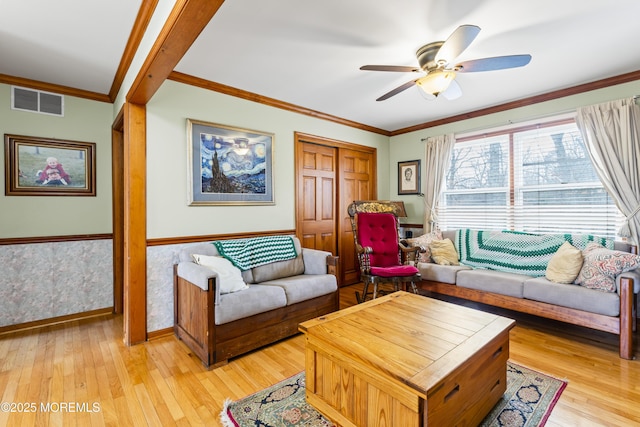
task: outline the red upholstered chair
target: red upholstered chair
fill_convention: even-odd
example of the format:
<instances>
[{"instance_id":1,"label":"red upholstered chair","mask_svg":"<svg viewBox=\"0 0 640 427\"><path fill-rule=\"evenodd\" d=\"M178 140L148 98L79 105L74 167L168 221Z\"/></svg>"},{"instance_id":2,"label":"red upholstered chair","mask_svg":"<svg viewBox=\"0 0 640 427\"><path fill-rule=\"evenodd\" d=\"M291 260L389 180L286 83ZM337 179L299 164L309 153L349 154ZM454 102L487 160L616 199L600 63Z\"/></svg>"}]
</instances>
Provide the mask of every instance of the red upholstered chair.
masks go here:
<instances>
[{"instance_id":1,"label":"red upholstered chair","mask_svg":"<svg viewBox=\"0 0 640 427\"><path fill-rule=\"evenodd\" d=\"M399 236L399 224L396 215L392 213L355 212L352 219L357 257L360 267L360 277L364 284L363 293L361 297L357 291L356 296L359 303L365 301L369 293L369 286L374 285L371 292L372 298L376 298L378 294L378 283L393 283L395 291L401 289L406 290L409 283L413 292L417 293L415 282L420 280L420 274L416 265L421 248L407 247L400 243ZM413 257L408 257L409 253L413 253ZM413 258L409 263L405 260Z\"/></svg>"}]
</instances>

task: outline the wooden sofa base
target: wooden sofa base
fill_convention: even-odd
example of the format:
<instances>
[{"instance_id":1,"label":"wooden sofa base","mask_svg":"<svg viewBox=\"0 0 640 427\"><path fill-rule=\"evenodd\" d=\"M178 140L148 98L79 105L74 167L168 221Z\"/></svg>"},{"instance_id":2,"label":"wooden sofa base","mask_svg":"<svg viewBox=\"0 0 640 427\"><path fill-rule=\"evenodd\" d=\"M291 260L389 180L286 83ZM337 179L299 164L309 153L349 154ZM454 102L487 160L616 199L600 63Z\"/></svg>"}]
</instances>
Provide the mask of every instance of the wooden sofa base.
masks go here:
<instances>
[{"instance_id":1,"label":"wooden sofa base","mask_svg":"<svg viewBox=\"0 0 640 427\"><path fill-rule=\"evenodd\" d=\"M298 333L298 323L339 310L339 291L312 299L220 325L214 325L215 311L213 285L206 291L179 277L176 277L175 289L174 332L201 361L207 367L223 365L231 358L248 352Z\"/></svg>"},{"instance_id":2,"label":"wooden sofa base","mask_svg":"<svg viewBox=\"0 0 640 427\"><path fill-rule=\"evenodd\" d=\"M419 289L439 294L451 296L467 300L529 314L619 335L619 353L621 358L628 359L633 359L633 334L636 328L637 299L633 292L633 281L629 279L622 279L620 296L621 304L620 317L613 317L526 299L513 297L489 292L461 287L450 284L424 280L417 283Z\"/></svg>"}]
</instances>

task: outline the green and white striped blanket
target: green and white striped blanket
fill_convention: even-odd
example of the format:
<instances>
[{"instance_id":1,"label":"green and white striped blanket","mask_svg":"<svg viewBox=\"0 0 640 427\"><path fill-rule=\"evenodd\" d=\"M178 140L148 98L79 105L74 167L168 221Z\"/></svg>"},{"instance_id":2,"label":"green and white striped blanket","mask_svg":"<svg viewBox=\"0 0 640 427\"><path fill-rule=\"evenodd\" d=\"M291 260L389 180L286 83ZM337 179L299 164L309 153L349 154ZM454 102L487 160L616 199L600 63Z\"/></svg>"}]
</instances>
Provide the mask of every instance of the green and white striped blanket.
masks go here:
<instances>
[{"instance_id":1,"label":"green and white striped blanket","mask_svg":"<svg viewBox=\"0 0 640 427\"><path fill-rule=\"evenodd\" d=\"M461 264L476 268L482 268L539 277L545 275L548 262L562 244L566 241L582 251L591 241L613 250L613 241L595 236L584 234L535 234L507 231L486 231L466 229L461 229L456 232L455 245L459 255Z\"/></svg>"},{"instance_id":2,"label":"green and white striped blanket","mask_svg":"<svg viewBox=\"0 0 640 427\"><path fill-rule=\"evenodd\" d=\"M234 265L243 271L256 267L274 262L296 258L298 256L292 236L265 236L253 238L213 241L213 243L221 256L225 257Z\"/></svg>"}]
</instances>

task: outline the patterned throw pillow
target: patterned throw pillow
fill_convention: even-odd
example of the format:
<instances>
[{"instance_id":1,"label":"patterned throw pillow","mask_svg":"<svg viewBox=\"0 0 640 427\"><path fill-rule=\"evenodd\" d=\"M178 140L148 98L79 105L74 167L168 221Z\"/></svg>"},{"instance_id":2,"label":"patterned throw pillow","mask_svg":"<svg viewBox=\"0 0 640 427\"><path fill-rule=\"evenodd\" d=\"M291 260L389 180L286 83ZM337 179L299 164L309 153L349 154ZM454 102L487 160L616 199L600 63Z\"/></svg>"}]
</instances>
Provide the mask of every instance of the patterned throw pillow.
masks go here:
<instances>
[{"instance_id":1,"label":"patterned throw pillow","mask_svg":"<svg viewBox=\"0 0 640 427\"><path fill-rule=\"evenodd\" d=\"M596 243L589 243L583 251L584 263L575 283L588 288L615 293L616 289L615 277L623 272L629 271L640 267L640 256L621 251L607 249Z\"/></svg>"},{"instance_id":2,"label":"patterned throw pillow","mask_svg":"<svg viewBox=\"0 0 640 427\"><path fill-rule=\"evenodd\" d=\"M428 263L432 262L431 257L431 252L429 246L433 240L442 240L442 234L440 230L436 230L429 233L424 234L415 238L406 239L409 245L413 247L421 247L425 249L425 253L420 253L419 262Z\"/></svg>"}]
</instances>

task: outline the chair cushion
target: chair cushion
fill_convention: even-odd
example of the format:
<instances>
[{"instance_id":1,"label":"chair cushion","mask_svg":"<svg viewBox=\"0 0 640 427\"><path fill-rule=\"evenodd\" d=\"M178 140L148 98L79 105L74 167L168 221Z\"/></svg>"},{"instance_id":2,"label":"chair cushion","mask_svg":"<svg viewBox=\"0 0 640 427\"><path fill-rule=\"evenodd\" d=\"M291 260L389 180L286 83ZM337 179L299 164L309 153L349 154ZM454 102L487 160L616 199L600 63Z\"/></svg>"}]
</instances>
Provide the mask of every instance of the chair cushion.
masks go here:
<instances>
[{"instance_id":1,"label":"chair cushion","mask_svg":"<svg viewBox=\"0 0 640 427\"><path fill-rule=\"evenodd\" d=\"M305 274L305 275L292 276L260 283L253 286L276 286L283 289L287 298L287 305L290 305L311 299L334 292L338 289L336 277L330 274L312 275Z\"/></svg>"},{"instance_id":2,"label":"chair cushion","mask_svg":"<svg viewBox=\"0 0 640 427\"><path fill-rule=\"evenodd\" d=\"M474 269L470 270L459 270L456 277L456 285L461 287L495 293L519 298L523 298L523 284L525 280L530 279L530 276L493 270L481 269Z\"/></svg>"},{"instance_id":3,"label":"chair cushion","mask_svg":"<svg viewBox=\"0 0 640 427\"><path fill-rule=\"evenodd\" d=\"M523 294L524 298L547 303L605 315L617 317L620 313L620 300L619 295L615 292L610 293L571 284L565 284L552 282L544 278L532 278L524 281Z\"/></svg>"},{"instance_id":4,"label":"chair cushion","mask_svg":"<svg viewBox=\"0 0 640 427\"><path fill-rule=\"evenodd\" d=\"M471 267L460 265L441 265L433 263L419 263L418 267L422 280L441 282L451 284L456 284L456 277L458 272L462 270L471 270Z\"/></svg>"},{"instance_id":5,"label":"chair cushion","mask_svg":"<svg viewBox=\"0 0 640 427\"><path fill-rule=\"evenodd\" d=\"M305 266L298 241L296 238L296 250L298 250L298 257L288 260L274 262L253 268L252 272L255 283L260 283L266 281L303 274L305 270Z\"/></svg>"},{"instance_id":6,"label":"chair cushion","mask_svg":"<svg viewBox=\"0 0 640 427\"><path fill-rule=\"evenodd\" d=\"M371 274L375 276L386 277L402 277L411 276L419 273L419 271L416 267L407 265L398 265L400 266L384 267L371 267Z\"/></svg>"},{"instance_id":7,"label":"chair cushion","mask_svg":"<svg viewBox=\"0 0 640 427\"><path fill-rule=\"evenodd\" d=\"M215 309L215 324L219 325L248 317L288 305L285 291L281 287L275 286L250 285L249 288L241 292L237 292L220 295L220 302Z\"/></svg>"},{"instance_id":8,"label":"chair cushion","mask_svg":"<svg viewBox=\"0 0 640 427\"><path fill-rule=\"evenodd\" d=\"M365 247L371 247L373 251L370 255L370 260L371 266L387 267L399 265L398 233L397 229L396 218L392 213L356 213L357 229L357 239L360 244Z\"/></svg>"}]
</instances>

